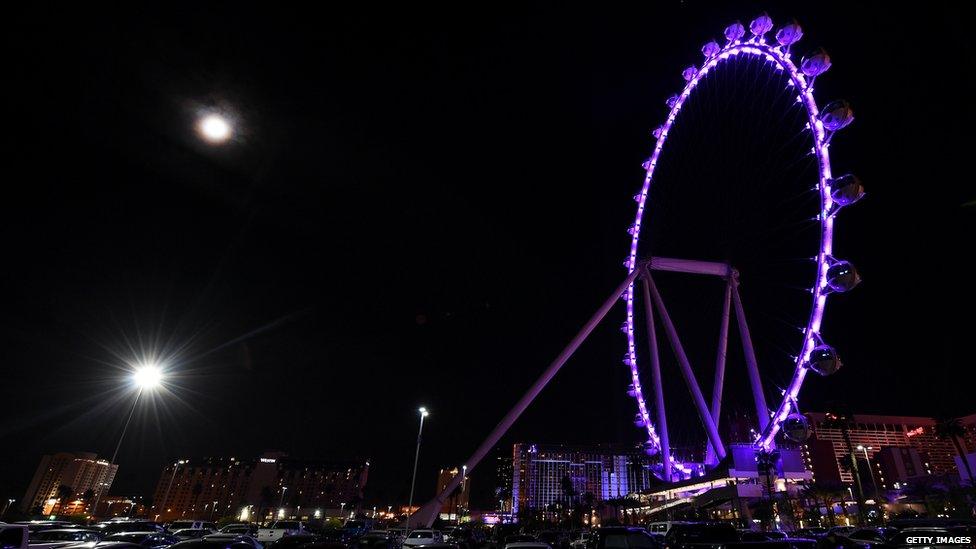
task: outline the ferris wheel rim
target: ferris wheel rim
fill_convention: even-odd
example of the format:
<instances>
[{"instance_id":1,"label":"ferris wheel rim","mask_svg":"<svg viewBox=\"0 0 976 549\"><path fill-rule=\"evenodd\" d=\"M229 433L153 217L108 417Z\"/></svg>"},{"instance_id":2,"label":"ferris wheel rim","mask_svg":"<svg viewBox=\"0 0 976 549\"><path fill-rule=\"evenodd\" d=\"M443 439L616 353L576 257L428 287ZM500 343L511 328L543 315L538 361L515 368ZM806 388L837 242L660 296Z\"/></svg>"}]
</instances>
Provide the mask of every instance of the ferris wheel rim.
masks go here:
<instances>
[{"instance_id":1,"label":"ferris wheel rim","mask_svg":"<svg viewBox=\"0 0 976 549\"><path fill-rule=\"evenodd\" d=\"M794 362L794 372L781 400L769 419L768 424L756 438L754 444L757 449L770 450L783 422L796 408L797 399L808 370L807 364L819 338L827 296L827 271L830 266L833 243L833 226L831 184L832 172L827 131L820 119L820 110L813 94L813 82L795 64L787 46L767 44L762 35L754 36L747 40L731 40L723 47L706 54L706 61L699 67L690 67L682 73L687 82L681 93L668 100L670 109L665 122L656 132L656 141L652 155L644 164L646 174L640 193L634 197L638 204L634 222L630 230L632 236L630 252L625 263L629 274L641 266L637 253L641 229L658 158L666 143L669 131L676 122L685 102L709 73L742 54L766 59L789 76L789 84L797 93L797 101L802 104L807 114L813 147L812 151L818 162L818 187L820 196L820 211L818 217L820 228L819 250L816 259L816 283L812 291L811 305L802 343ZM625 362L629 368L640 419L648 434L648 449L671 453L671 448L661 448L661 441L649 412L641 383L635 337L634 306L634 282L625 291L626 309L626 330L628 346Z\"/></svg>"}]
</instances>

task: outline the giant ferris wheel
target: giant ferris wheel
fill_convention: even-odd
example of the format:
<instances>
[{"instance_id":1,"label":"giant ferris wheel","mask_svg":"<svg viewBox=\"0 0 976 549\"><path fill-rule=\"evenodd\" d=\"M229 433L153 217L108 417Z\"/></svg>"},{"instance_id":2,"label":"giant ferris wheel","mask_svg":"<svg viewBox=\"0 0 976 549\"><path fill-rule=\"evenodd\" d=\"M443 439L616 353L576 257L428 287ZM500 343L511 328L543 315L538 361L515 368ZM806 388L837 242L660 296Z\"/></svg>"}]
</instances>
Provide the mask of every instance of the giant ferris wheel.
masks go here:
<instances>
[{"instance_id":1,"label":"giant ferris wheel","mask_svg":"<svg viewBox=\"0 0 976 549\"><path fill-rule=\"evenodd\" d=\"M809 437L809 426L799 407L800 392L809 373L827 377L842 368L838 353L823 337L824 314L829 296L849 291L860 283L860 275L850 262L835 256L835 224L841 211L864 197L864 187L854 175L834 175L829 149L836 135L853 122L853 109L843 100L819 106L814 95L816 81L831 68L831 58L821 49L797 59L792 51L804 32L795 20L775 30L771 18L763 13L746 27L737 21L724 29L724 45L713 40L702 46L703 62L683 69L683 89L668 99L665 121L653 131L654 147L643 165L644 181L634 198L638 208L631 224L626 277L463 465L469 472L495 447L509 428L622 298L626 304L624 365L629 369L627 394L636 402L635 424L646 436L644 451L659 458L655 474L668 483L700 475L726 458L730 448L719 432L723 401L739 379L754 412L748 443L758 456L773 454L779 434L799 443ZM707 401L689 355L702 355L702 345L687 346L679 333L679 315L695 315L704 298L718 311L718 341L711 353L714 364L711 398ZM670 406L677 404L695 412L677 414L682 421L695 414L705 433L703 460L678 457L668 429ZM669 310L665 303L681 293L662 290L667 282L674 291L693 284L668 280L669 276L721 282L714 298L696 288L683 294L699 300ZM663 373L659 331L669 342L681 381L690 395L690 404L665 388L670 380ZM461 480L460 474L407 521L407 525L431 524L444 501ZM726 376L733 312L746 376ZM722 125L718 119L740 111L747 113L747 134ZM752 153L751 162L719 169L731 149ZM793 314L772 324L755 321L776 314L779 307L794 309ZM768 340L780 343L764 349L755 343ZM786 159L778 169L768 169L779 158ZM690 211L676 211L679 204L691 204ZM713 199L711 209L703 206L706 196ZM769 227L755 227L756 221L769 221Z\"/></svg>"},{"instance_id":2,"label":"giant ferris wheel","mask_svg":"<svg viewBox=\"0 0 976 549\"><path fill-rule=\"evenodd\" d=\"M642 165L646 175L639 193L634 196L638 208L630 228L630 251L623 264L634 279L622 294L626 304L626 323L622 326L628 346L623 361L631 373L628 393L638 405L634 423L646 432L646 451L661 458L659 475L666 481L680 480L702 471L673 456L657 332L664 332L705 433L707 448L706 466L726 457L727 447L719 431L731 315L734 311L756 423L752 442L757 451L770 452L779 433L799 443L809 435L807 420L799 411L799 394L809 372L827 377L842 366L837 352L821 336L825 309L829 295L849 291L861 281L858 272L849 262L834 256L834 223L842 209L858 201L865 191L854 175L834 176L829 149L834 136L853 121L853 112L845 101L835 101L820 109L814 96L815 81L832 66L830 58L822 49L796 60L792 50L804 33L795 21L775 30L771 18L764 14L751 21L748 30L738 21L724 28L725 45L710 40L701 50L705 61L683 70L684 88L666 101L668 109L664 122L652 132L656 140L650 156ZM809 292L791 359L792 376L779 392L781 399L770 409L760 367L739 286L743 280L734 258L679 256L663 257L654 254L656 242L647 243L652 252L644 255L641 250L649 226L655 224L654 197L658 173L668 161L669 138L679 132L689 106L718 100L723 86L738 85L737 78L755 79L759 73L771 75L761 83L781 89L778 98L786 97L803 124L800 133L805 136L805 155L814 169L800 177L801 183L814 197L814 211L803 218L816 235L809 244L805 290ZM707 401L655 278L664 272L693 277L714 277L724 282L724 294L715 295L721 311L711 399ZM708 151L697 150L697 162L710 162ZM765 124L783 123L785 116L761 122ZM669 185L692 184L672 177ZM780 149L772 142L769 154L778 154ZM726 108L739 108L734 99ZM714 148L724 145L713 138Z\"/></svg>"}]
</instances>

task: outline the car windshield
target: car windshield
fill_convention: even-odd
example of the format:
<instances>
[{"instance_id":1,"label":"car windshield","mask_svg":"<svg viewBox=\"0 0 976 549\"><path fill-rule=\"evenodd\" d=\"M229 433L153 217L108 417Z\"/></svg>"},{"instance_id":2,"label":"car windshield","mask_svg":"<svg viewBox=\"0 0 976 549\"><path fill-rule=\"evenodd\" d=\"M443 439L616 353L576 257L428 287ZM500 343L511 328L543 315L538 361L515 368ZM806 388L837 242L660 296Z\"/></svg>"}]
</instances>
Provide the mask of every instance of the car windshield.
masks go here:
<instances>
[{"instance_id":1,"label":"car windshield","mask_svg":"<svg viewBox=\"0 0 976 549\"><path fill-rule=\"evenodd\" d=\"M415 531L410 533L408 537L412 539L421 538L433 538L433 531Z\"/></svg>"},{"instance_id":2,"label":"car windshield","mask_svg":"<svg viewBox=\"0 0 976 549\"><path fill-rule=\"evenodd\" d=\"M170 530L188 529L193 528L195 522L191 521L174 521L170 526Z\"/></svg>"},{"instance_id":3,"label":"car windshield","mask_svg":"<svg viewBox=\"0 0 976 549\"><path fill-rule=\"evenodd\" d=\"M294 521L276 521L270 528L277 529L299 529L299 523Z\"/></svg>"},{"instance_id":4,"label":"car windshield","mask_svg":"<svg viewBox=\"0 0 976 549\"><path fill-rule=\"evenodd\" d=\"M222 532L229 533L244 533L249 532L250 528L246 526L230 526L224 528Z\"/></svg>"},{"instance_id":5,"label":"car windshield","mask_svg":"<svg viewBox=\"0 0 976 549\"><path fill-rule=\"evenodd\" d=\"M627 549L651 549L659 547L650 536L642 532L626 532L628 533L611 534L604 536L604 547L608 548Z\"/></svg>"}]
</instances>

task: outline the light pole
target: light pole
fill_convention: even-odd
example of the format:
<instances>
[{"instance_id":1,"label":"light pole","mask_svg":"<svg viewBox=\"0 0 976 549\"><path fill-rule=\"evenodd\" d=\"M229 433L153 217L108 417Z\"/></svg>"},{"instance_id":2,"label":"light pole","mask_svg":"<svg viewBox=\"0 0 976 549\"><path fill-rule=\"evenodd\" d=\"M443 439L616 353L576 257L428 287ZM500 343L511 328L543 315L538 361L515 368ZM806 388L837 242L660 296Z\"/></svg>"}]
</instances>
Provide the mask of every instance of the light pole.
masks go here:
<instances>
[{"instance_id":1,"label":"light pole","mask_svg":"<svg viewBox=\"0 0 976 549\"><path fill-rule=\"evenodd\" d=\"M162 501L160 504L162 508L162 512L165 513L165 510L168 503L168 500L171 488L178 470L179 466L186 464L189 460L179 460L173 464L173 472Z\"/></svg>"},{"instance_id":2,"label":"light pole","mask_svg":"<svg viewBox=\"0 0 976 549\"><path fill-rule=\"evenodd\" d=\"M284 485L282 488L281 496L279 504L279 514L283 513L283 504L285 496L285 492L288 488Z\"/></svg>"},{"instance_id":3,"label":"light pole","mask_svg":"<svg viewBox=\"0 0 976 549\"><path fill-rule=\"evenodd\" d=\"M460 509L456 509L456 514L457 522L458 526L460 526L462 515L466 510L467 506L467 502L465 498L466 485L467 477L467 465L463 465L462 468L461 495L460 493L461 504Z\"/></svg>"},{"instance_id":4,"label":"light pole","mask_svg":"<svg viewBox=\"0 0 976 549\"><path fill-rule=\"evenodd\" d=\"M5 516L7 511L14 501L16 501L15 498L9 498L4 506L3 510L0 514L0 519L2 519L4 515Z\"/></svg>"},{"instance_id":5,"label":"light pole","mask_svg":"<svg viewBox=\"0 0 976 549\"><path fill-rule=\"evenodd\" d=\"M879 510L881 520L883 525L885 523L884 512L881 502L880 492L873 472L873 467L870 461L868 450L872 450L874 448L870 446L857 445L857 449L863 451L868 468L875 494L875 504Z\"/></svg>"},{"instance_id":6,"label":"light pole","mask_svg":"<svg viewBox=\"0 0 976 549\"><path fill-rule=\"evenodd\" d=\"M407 524L406 529L409 534L411 525L410 523L410 519L413 513L412 504L414 495L416 475L419 458L419 454L421 445L423 427L425 418L430 414L425 407L420 407L418 410L420 417L419 429L417 439L411 486L410 494L408 502L407 517Z\"/></svg>"},{"instance_id":7,"label":"light pole","mask_svg":"<svg viewBox=\"0 0 976 549\"><path fill-rule=\"evenodd\" d=\"M133 403L126 420L111 459L108 466L114 465L122 443L139 401L140 397L144 391L151 391L157 388L162 384L163 378L163 374L158 365L151 363L138 366L132 374L131 380L136 387L137 391L133 399ZM98 511L98 506L103 489L99 488L97 492L91 514L96 515Z\"/></svg>"}]
</instances>

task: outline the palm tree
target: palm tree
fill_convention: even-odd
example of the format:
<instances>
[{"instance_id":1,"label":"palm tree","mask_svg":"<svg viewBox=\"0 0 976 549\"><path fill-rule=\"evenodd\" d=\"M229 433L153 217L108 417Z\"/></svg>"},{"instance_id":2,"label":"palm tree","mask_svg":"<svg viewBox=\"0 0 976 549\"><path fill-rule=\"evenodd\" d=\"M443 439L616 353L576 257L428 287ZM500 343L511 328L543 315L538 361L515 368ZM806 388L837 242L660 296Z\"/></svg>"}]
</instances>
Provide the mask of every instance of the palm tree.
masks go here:
<instances>
[{"instance_id":1,"label":"palm tree","mask_svg":"<svg viewBox=\"0 0 976 549\"><path fill-rule=\"evenodd\" d=\"M64 484L60 484L57 489L57 493L58 499L56 507L59 513L51 513L54 514L59 514L63 510L65 502L74 495L74 489L70 486Z\"/></svg>"},{"instance_id":2,"label":"palm tree","mask_svg":"<svg viewBox=\"0 0 976 549\"><path fill-rule=\"evenodd\" d=\"M936 422L935 431L936 435L939 439L951 441L966 471L971 485L976 485L976 479L974 479L973 472L967 458L967 454L962 444L961 439L965 434L965 430L959 418L943 417Z\"/></svg>"},{"instance_id":3,"label":"palm tree","mask_svg":"<svg viewBox=\"0 0 976 549\"><path fill-rule=\"evenodd\" d=\"M193 508L194 516L191 518L198 518L196 512L200 497L203 491L203 486L201 482L196 482L191 489L191 493L194 497L194 501Z\"/></svg>"},{"instance_id":4,"label":"palm tree","mask_svg":"<svg viewBox=\"0 0 976 549\"><path fill-rule=\"evenodd\" d=\"M83 493L81 498L84 502L86 511L90 511L91 514L94 514L95 510L94 509L88 510L88 505L95 499L95 494L94 490L89 488Z\"/></svg>"},{"instance_id":5,"label":"palm tree","mask_svg":"<svg viewBox=\"0 0 976 549\"><path fill-rule=\"evenodd\" d=\"M841 486L823 482L814 482L806 485L803 491L803 497L814 502L814 505L818 515L820 503L822 502L826 510L828 521L831 527L836 525L835 515L833 509L833 502L840 496L846 492Z\"/></svg>"},{"instance_id":6,"label":"palm tree","mask_svg":"<svg viewBox=\"0 0 976 549\"><path fill-rule=\"evenodd\" d=\"M561 480L561 488L566 501L566 507L567 509L571 508L575 497L576 497L577 493L572 480L568 475L564 475Z\"/></svg>"}]
</instances>

